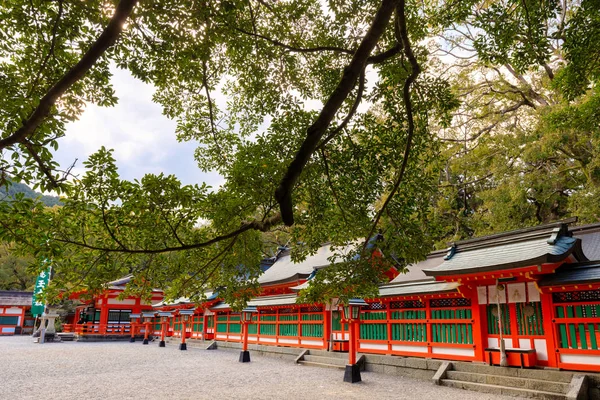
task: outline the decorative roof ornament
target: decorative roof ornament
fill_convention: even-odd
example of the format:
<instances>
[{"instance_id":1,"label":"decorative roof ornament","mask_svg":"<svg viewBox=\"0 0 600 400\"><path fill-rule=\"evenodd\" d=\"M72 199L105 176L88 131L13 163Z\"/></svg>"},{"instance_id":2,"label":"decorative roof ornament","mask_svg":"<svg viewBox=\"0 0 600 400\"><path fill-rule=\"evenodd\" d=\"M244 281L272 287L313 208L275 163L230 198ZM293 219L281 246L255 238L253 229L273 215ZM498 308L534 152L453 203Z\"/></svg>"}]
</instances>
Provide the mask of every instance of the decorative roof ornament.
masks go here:
<instances>
[{"instance_id":1,"label":"decorative roof ornament","mask_svg":"<svg viewBox=\"0 0 600 400\"><path fill-rule=\"evenodd\" d=\"M444 258L444 260L448 260L452 258L455 254L457 249L457 247L455 243L453 243L451 247L449 247L446 255Z\"/></svg>"}]
</instances>

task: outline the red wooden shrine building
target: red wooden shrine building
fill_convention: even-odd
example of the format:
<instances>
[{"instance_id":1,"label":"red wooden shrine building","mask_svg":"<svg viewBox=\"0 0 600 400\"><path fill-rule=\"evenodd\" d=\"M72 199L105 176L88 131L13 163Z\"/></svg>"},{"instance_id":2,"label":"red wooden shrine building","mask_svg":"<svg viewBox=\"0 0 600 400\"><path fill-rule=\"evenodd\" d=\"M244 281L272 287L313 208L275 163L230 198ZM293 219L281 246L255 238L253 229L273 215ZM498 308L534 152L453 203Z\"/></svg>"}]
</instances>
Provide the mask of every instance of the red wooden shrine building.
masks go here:
<instances>
[{"instance_id":1,"label":"red wooden shrine building","mask_svg":"<svg viewBox=\"0 0 600 400\"><path fill-rule=\"evenodd\" d=\"M0 291L0 335L8 335L29 334L33 333L34 318L31 314L32 296L33 292L15 291Z\"/></svg>"},{"instance_id":2,"label":"red wooden shrine building","mask_svg":"<svg viewBox=\"0 0 600 400\"><path fill-rule=\"evenodd\" d=\"M389 283L381 286L379 298L365 299L369 306L361 311L356 346L358 352L442 359L499 363L500 325L511 365L546 366L576 370L600 371L600 224L569 228L567 224L558 223L457 242L449 250L432 252L427 259L409 267L408 273L399 274ZM293 263L288 250L282 251L259 279L263 289L262 295L248 303L258 309L249 327L249 343L346 351L349 346L348 326L341 322L341 314L336 304L296 304L297 291L310 283L311 274L328 265L333 252L324 245L316 254L299 263ZM214 294L208 293L206 302L199 307L182 298L170 303L155 303L155 311L172 311L172 317L153 320L151 330L158 336L164 328L167 336L180 336L185 326L185 338L242 342L241 314L233 311ZM195 310L192 316L179 315L178 310ZM373 249L375 256L383 257L377 250ZM135 312L147 308L139 305Z\"/></svg>"},{"instance_id":3,"label":"red wooden shrine building","mask_svg":"<svg viewBox=\"0 0 600 400\"><path fill-rule=\"evenodd\" d=\"M128 276L121 279L107 283L107 288L101 296L96 296L88 301L82 301L83 304L77 307L75 313L69 317L63 327L63 332L74 332L81 336L93 337L98 336L102 337L116 335L131 335L131 323L130 314L153 310L152 304L159 302L163 299L163 291L153 289L151 301L147 302L135 296L130 296L123 299L119 298L126 286L134 277ZM81 300L81 293L72 297ZM143 327L141 333L138 329L135 334L143 334Z\"/></svg>"}]
</instances>

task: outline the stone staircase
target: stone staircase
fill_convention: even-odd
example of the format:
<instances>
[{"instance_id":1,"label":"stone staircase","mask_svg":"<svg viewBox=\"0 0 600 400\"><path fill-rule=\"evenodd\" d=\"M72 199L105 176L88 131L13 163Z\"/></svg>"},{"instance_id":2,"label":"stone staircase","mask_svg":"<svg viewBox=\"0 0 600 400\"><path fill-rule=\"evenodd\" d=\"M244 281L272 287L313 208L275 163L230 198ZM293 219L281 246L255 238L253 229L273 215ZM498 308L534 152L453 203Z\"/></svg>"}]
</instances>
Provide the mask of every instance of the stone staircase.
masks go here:
<instances>
[{"instance_id":1,"label":"stone staircase","mask_svg":"<svg viewBox=\"0 0 600 400\"><path fill-rule=\"evenodd\" d=\"M456 362L450 364L448 369L439 381L440 385L481 392L526 398L553 400L577 399L585 380L583 376L567 372L551 370L506 368L496 367L474 363Z\"/></svg>"},{"instance_id":2,"label":"stone staircase","mask_svg":"<svg viewBox=\"0 0 600 400\"><path fill-rule=\"evenodd\" d=\"M533 369L505 368L470 362L453 362L419 358L363 354L359 354L357 361L361 366L361 370L400 376L404 376L422 380L428 380L440 385L461 389L516 397L552 400L580 400L587 399L589 376L577 373L546 369ZM320 350L250 344L248 347L251 352L259 355L289 360L301 365L344 370L348 360L348 353L331 352ZM187 339L188 348L207 349L218 349L236 351L241 350L241 344L236 342L216 342ZM180 338L167 338L168 347L179 344Z\"/></svg>"},{"instance_id":3,"label":"stone staircase","mask_svg":"<svg viewBox=\"0 0 600 400\"><path fill-rule=\"evenodd\" d=\"M344 370L348 362L348 353L329 352L321 350L307 350L303 355L298 358L297 363L303 365Z\"/></svg>"}]
</instances>

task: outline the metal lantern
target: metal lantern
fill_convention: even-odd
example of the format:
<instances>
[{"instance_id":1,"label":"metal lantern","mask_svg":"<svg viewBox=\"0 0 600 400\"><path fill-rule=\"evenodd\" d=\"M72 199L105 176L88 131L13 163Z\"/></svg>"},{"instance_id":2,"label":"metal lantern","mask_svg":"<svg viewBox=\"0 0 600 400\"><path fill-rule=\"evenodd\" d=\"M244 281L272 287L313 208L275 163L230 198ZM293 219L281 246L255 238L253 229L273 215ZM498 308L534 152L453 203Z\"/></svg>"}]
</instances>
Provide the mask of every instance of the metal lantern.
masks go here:
<instances>
[{"instance_id":1,"label":"metal lantern","mask_svg":"<svg viewBox=\"0 0 600 400\"><path fill-rule=\"evenodd\" d=\"M342 307L344 315L344 319L349 320L358 320L360 317L360 310L364 307L368 305L363 299L354 298L349 300L349 302Z\"/></svg>"},{"instance_id":2,"label":"metal lantern","mask_svg":"<svg viewBox=\"0 0 600 400\"><path fill-rule=\"evenodd\" d=\"M169 318L173 315L172 314L170 311L160 311L159 313L158 311L158 315L161 319L161 322L167 322L168 318Z\"/></svg>"},{"instance_id":3,"label":"metal lantern","mask_svg":"<svg viewBox=\"0 0 600 400\"><path fill-rule=\"evenodd\" d=\"M248 306L247 308L243 309L241 314L242 322L247 323L251 322L252 320L253 315L258 312L257 308L254 306Z\"/></svg>"},{"instance_id":4,"label":"metal lantern","mask_svg":"<svg viewBox=\"0 0 600 400\"><path fill-rule=\"evenodd\" d=\"M130 319L132 323L138 322L136 320L140 318L141 316L142 315L138 313L136 314L131 313L129 316Z\"/></svg>"},{"instance_id":5,"label":"metal lantern","mask_svg":"<svg viewBox=\"0 0 600 400\"><path fill-rule=\"evenodd\" d=\"M192 309L188 309L184 310L179 310L179 315L182 316L183 321L186 322L189 320L190 316L191 316L194 314L194 310Z\"/></svg>"},{"instance_id":6,"label":"metal lantern","mask_svg":"<svg viewBox=\"0 0 600 400\"><path fill-rule=\"evenodd\" d=\"M143 312L142 314L142 318L143 318L145 323L151 323L153 318L155 317L155 312Z\"/></svg>"}]
</instances>

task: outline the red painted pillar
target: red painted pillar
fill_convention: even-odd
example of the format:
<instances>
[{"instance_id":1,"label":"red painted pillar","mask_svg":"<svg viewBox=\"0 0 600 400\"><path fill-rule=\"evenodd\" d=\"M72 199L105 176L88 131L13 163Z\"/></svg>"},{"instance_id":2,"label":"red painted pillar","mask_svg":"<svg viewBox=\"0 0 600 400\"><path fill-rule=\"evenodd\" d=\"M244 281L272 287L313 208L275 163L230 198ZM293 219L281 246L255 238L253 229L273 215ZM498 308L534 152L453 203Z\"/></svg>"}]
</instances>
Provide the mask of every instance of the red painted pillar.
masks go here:
<instances>
[{"instance_id":1,"label":"red painted pillar","mask_svg":"<svg viewBox=\"0 0 600 400\"><path fill-rule=\"evenodd\" d=\"M471 325L472 323L472 331L474 350L474 354L475 360L480 361L485 361L485 348L487 347L487 343L488 342L484 343L484 337L486 341L488 336L485 336L483 330L487 325L482 315L482 309L486 305L480 305L478 301L478 297L476 296L471 298L472 303L471 307L472 313Z\"/></svg>"},{"instance_id":2,"label":"red painted pillar","mask_svg":"<svg viewBox=\"0 0 600 400\"><path fill-rule=\"evenodd\" d=\"M167 326L167 321L165 320L161 322L161 341L163 342L165 341Z\"/></svg>"},{"instance_id":3,"label":"red painted pillar","mask_svg":"<svg viewBox=\"0 0 600 400\"><path fill-rule=\"evenodd\" d=\"M100 323L99 329L99 333L102 334L106 334L106 332L108 321L108 294L103 297L101 308L100 318L99 325Z\"/></svg>"},{"instance_id":4,"label":"red painted pillar","mask_svg":"<svg viewBox=\"0 0 600 400\"><path fill-rule=\"evenodd\" d=\"M327 350L329 347L329 342L331 339L331 325L330 323L331 319L330 315L331 311L328 312L324 306L323 313L323 337L324 341L323 345L323 349Z\"/></svg>"},{"instance_id":5,"label":"red painted pillar","mask_svg":"<svg viewBox=\"0 0 600 400\"><path fill-rule=\"evenodd\" d=\"M548 357L548 367L558 367L558 361L559 354L556 350L559 348L557 340L556 327L553 321L554 319L554 311L552 295L551 293L541 293L540 298L542 307L542 311L544 334L546 341L546 345Z\"/></svg>"},{"instance_id":6,"label":"red painted pillar","mask_svg":"<svg viewBox=\"0 0 600 400\"><path fill-rule=\"evenodd\" d=\"M150 324L151 323L147 322L145 324L144 342L144 344L147 344L148 342L149 336Z\"/></svg>"},{"instance_id":7,"label":"red painted pillar","mask_svg":"<svg viewBox=\"0 0 600 400\"><path fill-rule=\"evenodd\" d=\"M514 348L520 348L519 340L518 323L516 313L516 303L508 303L508 307L510 319L512 346ZM508 299L508 292L507 295ZM508 291L508 289L505 290Z\"/></svg>"},{"instance_id":8,"label":"red painted pillar","mask_svg":"<svg viewBox=\"0 0 600 400\"><path fill-rule=\"evenodd\" d=\"M247 351L248 347L248 335L249 331L248 326L249 328L249 324L248 322L244 322L242 326L243 332L243 351Z\"/></svg>"},{"instance_id":9,"label":"red painted pillar","mask_svg":"<svg viewBox=\"0 0 600 400\"><path fill-rule=\"evenodd\" d=\"M355 328L356 324L354 320L350 320L348 323L349 337L349 365L353 365L356 364L356 330Z\"/></svg>"},{"instance_id":10,"label":"red painted pillar","mask_svg":"<svg viewBox=\"0 0 600 400\"><path fill-rule=\"evenodd\" d=\"M432 330L432 322L431 324L432 314L430 304L430 300L428 299L419 300L424 302L426 315L425 316L426 328L427 352L430 357L432 354L432 337L433 339Z\"/></svg>"},{"instance_id":11,"label":"red painted pillar","mask_svg":"<svg viewBox=\"0 0 600 400\"><path fill-rule=\"evenodd\" d=\"M391 355L392 351L392 346L391 342L393 338L392 335L392 321L391 302L387 301L389 302L384 303L386 306L386 319L387 341L387 353Z\"/></svg>"}]
</instances>

